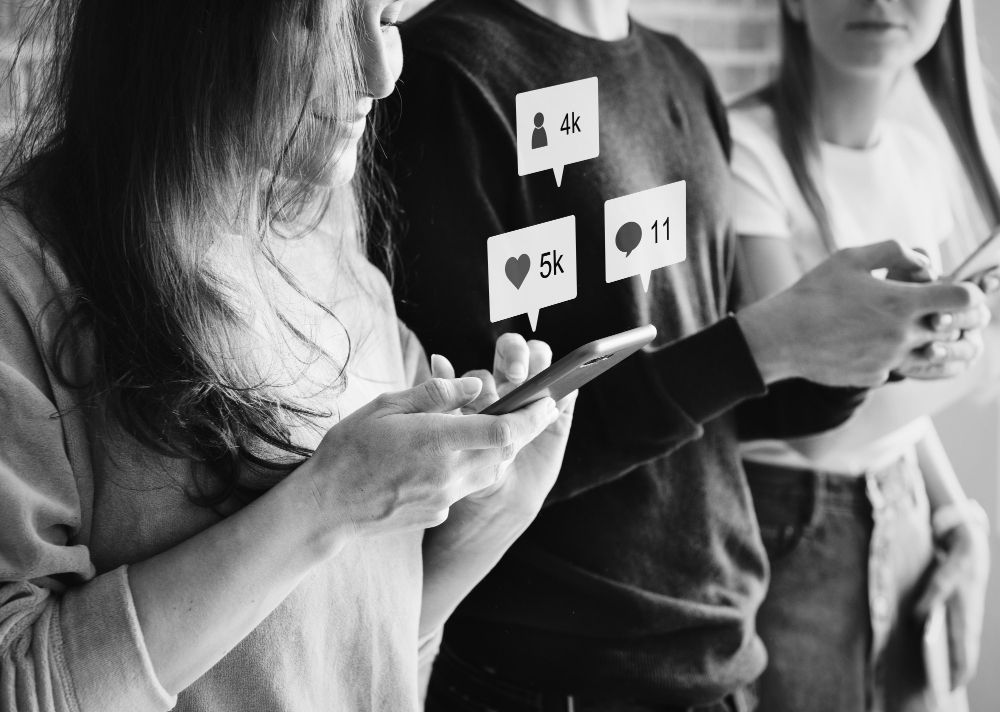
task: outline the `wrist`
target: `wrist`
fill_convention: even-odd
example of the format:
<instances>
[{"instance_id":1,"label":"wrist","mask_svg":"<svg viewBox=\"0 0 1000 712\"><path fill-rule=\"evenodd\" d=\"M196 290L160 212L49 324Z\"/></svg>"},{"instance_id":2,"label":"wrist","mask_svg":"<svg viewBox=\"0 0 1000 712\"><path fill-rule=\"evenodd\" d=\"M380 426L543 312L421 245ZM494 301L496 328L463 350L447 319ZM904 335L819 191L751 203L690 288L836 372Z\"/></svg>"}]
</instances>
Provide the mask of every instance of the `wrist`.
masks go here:
<instances>
[{"instance_id":1,"label":"wrist","mask_svg":"<svg viewBox=\"0 0 1000 712\"><path fill-rule=\"evenodd\" d=\"M770 308L774 298L769 298L750 305L735 315L751 353L765 383L769 384L796 376L791 350L784 336L782 326L774 316Z\"/></svg>"},{"instance_id":2,"label":"wrist","mask_svg":"<svg viewBox=\"0 0 1000 712\"><path fill-rule=\"evenodd\" d=\"M356 537L356 530L350 518L337 511L332 511L324 505L325 499L320 494L307 467L308 461L271 490L267 495L280 498L284 502L283 509L292 534L305 554L319 563L336 555L346 543Z\"/></svg>"}]
</instances>

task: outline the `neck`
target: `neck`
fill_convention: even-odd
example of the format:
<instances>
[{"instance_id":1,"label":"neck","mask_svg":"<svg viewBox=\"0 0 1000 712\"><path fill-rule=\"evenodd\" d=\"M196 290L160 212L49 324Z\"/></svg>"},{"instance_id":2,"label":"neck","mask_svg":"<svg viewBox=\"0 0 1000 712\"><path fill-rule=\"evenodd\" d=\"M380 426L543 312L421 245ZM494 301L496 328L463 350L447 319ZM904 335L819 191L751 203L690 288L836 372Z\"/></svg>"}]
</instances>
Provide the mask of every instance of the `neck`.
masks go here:
<instances>
[{"instance_id":1,"label":"neck","mask_svg":"<svg viewBox=\"0 0 1000 712\"><path fill-rule=\"evenodd\" d=\"M568 30L578 34L606 41L622 40L628 36L629 26L628 14L629 0L516 0L522 5Z\"/></svg>"},{"instance_id":2,"label":"neck","mask_svg":"<svg viewBox=\"0 0 1000 712\"><path fill-rule=\"evenodd\" d=\"M896 74L889 72L865 74L857 72L848 72L836 67L814 52L813 59L814 85L816 89L816 107L819 119L818 126L821 138L829 143L850 148L861 149L871 146L875 138L875 129L889 95L896 80Z\"/></svg>"}]
</instances>

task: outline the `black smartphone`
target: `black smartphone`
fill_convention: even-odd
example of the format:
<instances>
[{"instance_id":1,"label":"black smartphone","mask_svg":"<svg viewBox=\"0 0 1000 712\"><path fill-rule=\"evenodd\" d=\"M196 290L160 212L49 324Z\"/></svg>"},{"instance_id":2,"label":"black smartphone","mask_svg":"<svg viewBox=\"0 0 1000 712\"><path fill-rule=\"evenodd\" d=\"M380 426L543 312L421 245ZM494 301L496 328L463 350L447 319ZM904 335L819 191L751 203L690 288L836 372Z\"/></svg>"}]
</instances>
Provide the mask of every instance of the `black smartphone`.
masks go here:
<instances>
[{"instance_id":1,"label":"black smartphone","mask_svg":"<svg viewBox=\"0 0 1000 712\"><path fill-rule=\"evenodd\" d=\"M557 401L589 382L654 340L657 334L656 328L650 324L611 336L596 340L578 348L516 388L480 412L487 415L499 415L506 414L547 396Z\"/></svg>"}]
</instances>

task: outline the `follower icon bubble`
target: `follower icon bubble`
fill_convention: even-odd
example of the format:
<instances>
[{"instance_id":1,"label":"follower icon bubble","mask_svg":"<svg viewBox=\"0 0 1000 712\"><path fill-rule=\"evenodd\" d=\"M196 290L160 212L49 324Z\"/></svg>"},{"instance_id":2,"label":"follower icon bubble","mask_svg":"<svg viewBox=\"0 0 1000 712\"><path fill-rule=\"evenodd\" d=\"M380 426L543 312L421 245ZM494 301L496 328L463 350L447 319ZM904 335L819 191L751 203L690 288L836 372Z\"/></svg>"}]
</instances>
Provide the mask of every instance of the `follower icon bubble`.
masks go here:
<instances>
[{"instance_id":1,"label":"follower icon bubble","mask_svg":"<svg viewBox=\"0 0 1000 712\"><path fill-rule=\"evenodd\" d=\"M606 201L605 206L605 242L606 282L612 282L639 275L644 291L648 290L652 270L681 262L686 259L686 181L674 183Z\"/></svg>"},{"instance_id":2,"label":"follower icon bubble","mask_svg":"<svg viewBox=\"0 0 1000 712\"><path fill-rule=\"evenodd\" d=\"M487 239L488 273L491 323L527 313L533 332L536 328L540 309L577 298L576 221L574 215L499 235Z\"/></svg>"},{"instance_id":3,"label":"follower icon bubble","mask_svg":"<svg viewBox=\"0 0 1000 712\"><path fill-rule=\"evenodd\" d=\"M599 111L598 78L593 77L581 80L521 93L515 96L518 164L518 174L522 176L546 170L553 170L557 186L561 186L564 167L569 164L595 158L599 155Z\"/></svg>"}]
</instances>

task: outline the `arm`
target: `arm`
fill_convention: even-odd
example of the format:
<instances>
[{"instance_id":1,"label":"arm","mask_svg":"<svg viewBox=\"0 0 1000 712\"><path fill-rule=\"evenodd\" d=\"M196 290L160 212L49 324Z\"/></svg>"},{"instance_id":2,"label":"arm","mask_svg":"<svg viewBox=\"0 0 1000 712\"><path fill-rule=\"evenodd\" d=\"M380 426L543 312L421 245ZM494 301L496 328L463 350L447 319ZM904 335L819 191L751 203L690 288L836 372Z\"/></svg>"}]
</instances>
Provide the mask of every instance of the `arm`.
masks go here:
<instances>
[{"instance_id":1,"label":"arm","mask_svg":"<svg viewBox=\"0 0 1000 712\"><path fill-rule=\"evenodd\" d=\"M935 429L931 427L928 433L917 445L918 460L928 494L939 555L933 574L916 606L917 615L924 618L936 604L946 605L950 647L953 687L966 685L974 674L978 662L990 558L987 528L977 517L961 486Z\"/></svg>"},{"instance_id":2,"label":"arm","mask_svg":"<svg viewBox=\"0 0 1000 712\"><path fill-rule=\"evenodd\" d=\"M332 556L352 538L428 527L443 520L451 503L495 481L495 467L513 446L540 428L540 408L529 408L502 418L435 415L466 404L480 392L478 379L434 380L410 390L381 397L332 427L311 459L256 502L183 543L145 561L94 577L87 548L69 543L69 533L79 531L81 516L76 479L67 459L60 421L49 416L57 409L36 376L44 373L26 328L20 343L11 351L9 329L0 345L0 419L11 425L0 432L0 563L0 674L15 680L28 668L35 686L18 687L18 709L45 709L50 690L81 710L167 710L176 702L172 696L203 674L235 645L293 589L310 568ZM367 475L378 470L383 490L373 490ZM67 589L56 582L74 582Z\"/></svg>"}]
</instances>

